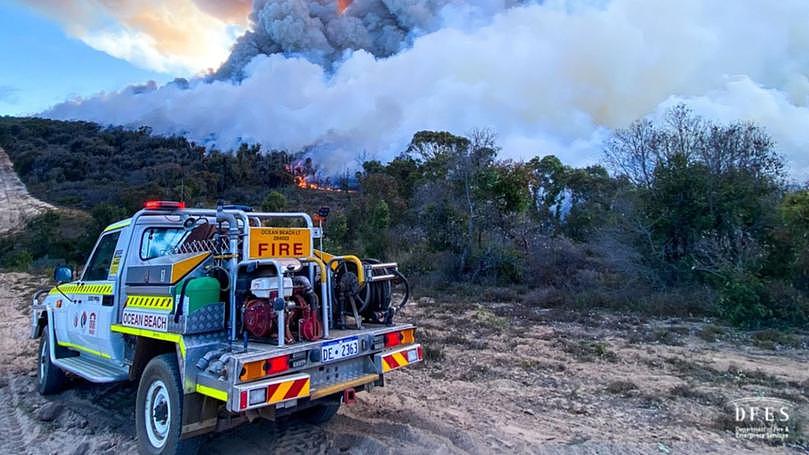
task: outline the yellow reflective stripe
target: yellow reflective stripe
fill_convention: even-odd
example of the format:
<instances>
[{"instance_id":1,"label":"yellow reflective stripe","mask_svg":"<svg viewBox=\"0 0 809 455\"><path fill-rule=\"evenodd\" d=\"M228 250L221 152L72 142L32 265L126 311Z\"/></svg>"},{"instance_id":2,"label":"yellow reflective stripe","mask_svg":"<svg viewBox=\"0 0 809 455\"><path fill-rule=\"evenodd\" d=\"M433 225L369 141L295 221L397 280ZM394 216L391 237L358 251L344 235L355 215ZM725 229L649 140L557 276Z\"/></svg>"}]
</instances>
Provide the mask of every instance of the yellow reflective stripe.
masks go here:
<instances>
[{"instance_id":1,"label":"yellow reflective stripe","mask_svg":"<svg viewBox=\"0 0 809 455\"><path fill-rule=\"evenodd\" d=\"M173 297L169 296L155 296L132 295L127 296L126 307L144 308L144 309L164 311L171 311L173 307Z\"/></svg>"},{"instance_id":2,"label":"yellow reflective stripe","mask_svg":"<svg viewBox=\"0 0 809 455\"><path fill-rule=\"evenodd\" d=\"M110 359L111 355L98 351L79 345L72 343L60 341L57 344L60 346L69 348L77 350L98 356L106 359Z\"/></svg>"},{"instance_id":3,"label":"yellow reflective stripe","mask_svg":"<svg viewBox=\"0 0 809 455\"><path fill-rule=\"evenodd\" d=\"M118 324L111 325L111 331L121 333L137 336L143 336L143 337L172 342L179 346L182 357L185 358L186 353L186 349L182 335L171 333L166 333L125 326Z\"/></svg>"},{"instance_id":4,"label":"yellow reflective stripe","mask_svg":"<svg viewBox=\"0 0 809 455\"><path fill-rule=\"evenodd\" d=\"M393 356L393 357L396 361L400 367L408 365L409 363L408 361L401 352L397 352L391 355Z\"/></svg>"},{"instance_id":5,"label":"yellow reflective stripe","mask_svg":"<svg viewBox=\"0 0 809 455\"><path fill-rule=\"evenodd\" d=\"M58 286L58 291L56 287L52 289L49 294L58 294L62 293L80 295L113 295L113 285L109 282L104 284L66 284Z\"/></svg>"},{"instance_id":6,"label":"yellow reflective stripe","mask_svg":"<svg viewBox=\"0 0 809 455\"><path fill-rule=\"evenodd\" d=\"M227 392L217 389L199 384L196 384L196 392L216 399L222 401L227 401L228 397Z\"/></svg>"},{"instance_id":7,"label":"yellow reflective stripe","mask_svg":"<svg viewBox=\"0 0 809 455\"><path fill-rule=\"evenodd\" d=\"M115 223L108 226L104 229L104 232L106 232L118 229L123 228L130 225L131 223L131 219L127 219Z\"/></svg>"},{"instance_id":8,"label":"yellow reflective stripe","mask_svg":"<svg viewBox=\"0 0 809 455\"><path fill-rule=\"evenodd\" d=\"M275 403L283 400L289 390L292 386L295 381L293 380L280 384L268 401L270 403Z\"/></svg>"}]
</instances>

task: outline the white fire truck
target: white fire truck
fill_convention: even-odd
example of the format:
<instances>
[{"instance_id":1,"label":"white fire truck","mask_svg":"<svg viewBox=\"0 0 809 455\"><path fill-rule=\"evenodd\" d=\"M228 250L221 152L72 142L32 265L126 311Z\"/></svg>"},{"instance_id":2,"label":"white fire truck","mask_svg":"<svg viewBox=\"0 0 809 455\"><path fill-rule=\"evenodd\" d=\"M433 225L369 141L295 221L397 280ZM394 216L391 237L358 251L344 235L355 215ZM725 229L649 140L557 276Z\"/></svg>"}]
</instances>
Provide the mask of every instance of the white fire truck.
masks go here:
<instances>
[{"instance_id":1,"label":"white fire truck","mask_svg":"<svg viewBox=\"0 0 809 455\"><path fill-rule=\"evenodd\" d=\"M67 372L96 383L138 381L135 424L141 453L179 453L195 451L202 434L225 429L256 418L278 419L294 414L319 424L333 418L341 403L352 403L355 393L382 386L387 372L422 361L422 348L415 341L413 325L394 323L394 318L410 297L408 285L395 264L322 252L322 232L306 213L257 213L244 206L219 206L215 209L191 209L179 202L151 201L129 219L108 226L100 236L78 280L71 269L61 266L54 273L58 285L33 297L32 338L40 337L38 388L43 395L59 392ZM320 238L321 249L313 247Z\"/></svg>"}]
</instances>

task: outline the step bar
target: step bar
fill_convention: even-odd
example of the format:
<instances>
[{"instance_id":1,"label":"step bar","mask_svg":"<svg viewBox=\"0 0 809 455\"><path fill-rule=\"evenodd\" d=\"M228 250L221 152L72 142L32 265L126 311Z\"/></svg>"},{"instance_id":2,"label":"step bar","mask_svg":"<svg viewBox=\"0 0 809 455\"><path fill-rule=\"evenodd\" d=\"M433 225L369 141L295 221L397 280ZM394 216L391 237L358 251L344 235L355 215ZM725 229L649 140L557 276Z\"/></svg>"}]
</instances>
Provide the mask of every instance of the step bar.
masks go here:
<instances>
[{"instance_id":1,"label":"step bar","mask_svg":"<svg viewBox=\"0 0 809 455\"><path fill-rule=\"evenodd\" d=\"M128 369L110 364L93 360L83 355L52 360L53 364L63 370L77 375L89 381L96 383L106 383L119 382L128 379L129 375Z\"/></svg>"},{"instance_id":2,"label":"step bar","mask_svg":"<svg viewBox=\"0 0 809 455\"><path fill-rule=\"evenodd\" d=\"M49 322L47 332L49 349L49 353L52 364L63 370L77 375L91 382L102 383L120 382L128 379L129 375L128 367L112 364L112 362L103 362L92 359L81 353L77 356L62 358L57 358L55 352L56 340L55 340L53 324ZM51 308L47 308L49 321L54 320Z\"/></svg>"}]
</instances>

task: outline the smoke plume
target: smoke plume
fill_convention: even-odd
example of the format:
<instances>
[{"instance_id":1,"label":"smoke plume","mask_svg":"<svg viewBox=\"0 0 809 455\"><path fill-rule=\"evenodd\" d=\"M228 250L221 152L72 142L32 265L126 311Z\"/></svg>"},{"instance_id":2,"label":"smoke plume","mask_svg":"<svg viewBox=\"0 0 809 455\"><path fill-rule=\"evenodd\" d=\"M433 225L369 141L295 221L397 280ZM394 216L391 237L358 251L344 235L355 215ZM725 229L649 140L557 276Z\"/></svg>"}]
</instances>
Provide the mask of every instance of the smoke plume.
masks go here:
<instances>
[{"instance_id":1,"label":"smoke plume","mask_svg":"<svg viewBox=\"0 0 809 455\"><path fill-rule=\"evenodd\" d=\"M250 18L250 30L238 40L229 59L214 78L181 81L160 87L153 84L66 102L45 113L48 117L134 126L149 124L157 133L184 134L202 143L228 148L242 141L261 143L268 147L310 151L323 164L338 171L362 152L386 160L402 150L415 130L442 129L462 134L475 127L490 127L497 131L505 156L517 158L554 153L568 163L579 165L594 162L601 156L601 143L610 128L623 127L639 117L655 115L674 103L687 102L703 115L720 120L753 120L767 127L790 162L794 176L809 176L809 27L809 3L801 0L714 2L679 0L548 1L542 4L501 1L463 2L456 0L355 0L341 15L336 1L256 0Z\"/></svg>"},{"instance_id":2,"label":"smoke plume","mask_svg":"<svg viewBox=\"0 0 809 455\"><path fill-rule=\"evenodd\" d=\"M250 17L251 29L238 39L228 60L217 73L217 77L238 80L244 77L243 70L255 56L276 54L297 55L329 68L348 51L364 50L377 57L388 57L404 49L410 40L419 35L436 30L443 25L441 13L462 12L469 19L488 16L524 1L516 0L485 1L469 4L453 0L256 0Z\"/></svg>"}]
</instances>

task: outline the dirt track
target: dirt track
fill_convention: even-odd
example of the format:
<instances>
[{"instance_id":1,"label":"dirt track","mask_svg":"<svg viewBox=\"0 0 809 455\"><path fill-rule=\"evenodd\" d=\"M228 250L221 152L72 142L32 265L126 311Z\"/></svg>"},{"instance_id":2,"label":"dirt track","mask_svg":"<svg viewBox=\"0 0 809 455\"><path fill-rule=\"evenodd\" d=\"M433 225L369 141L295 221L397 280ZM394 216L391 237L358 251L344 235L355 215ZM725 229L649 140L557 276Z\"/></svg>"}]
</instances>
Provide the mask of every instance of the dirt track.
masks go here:
<instances>
[{"instance_id":1,"label":"dirt track","mask_svg":"<svg viewBox=\"0 0 809 455\"><path fill-rule=\"evenodd\" d=\"M718 425L724 400L758 394L787 397L806 409L809 378L807 350L793 348L777 352L738 344L737 335L728 331L719 342L707 342L695 336L705 324L679 321L644 321L632 318L594 316L570 323L540 310L534 320L506 316L515 309L509 305L438 304L424 298L404 316L418 322L431 362L389 376L388 386L360 396L356 405L342 409L336 419L322 428L295 421L280 424L256 422L210 438L203 447L203 453L470 453L525 452L554 454L697 453L770 453L799 452L800 446L776 447L736 439ZM0 413L0 453L68 453L76 446L90 453L128 453L134 451L133 412L135 387L130 384L98 386L74 378L65 393L43 399L34 391L36 342L28 340L28 295L44 280L24 274L0 274L0 311L6 316L0 324L0 400L10 412ZM677 335L664 335L663 326L673 328ZM55 406L57 413L51 421L45 421ZM454 324L454 331L442 328Z\"/></svg>"},{"instance_id":2,"label":"dirt track","mask_svg":"<svg viewBox=\"0 0 809 455\"><path fill-rule=\"evenodd\" d=\"M30 196L25 187L14 172L12 163L4 150L0 147L0 235L23 226L26 220L49 209L54 207Z\"/></svg>"}]
</instances>

